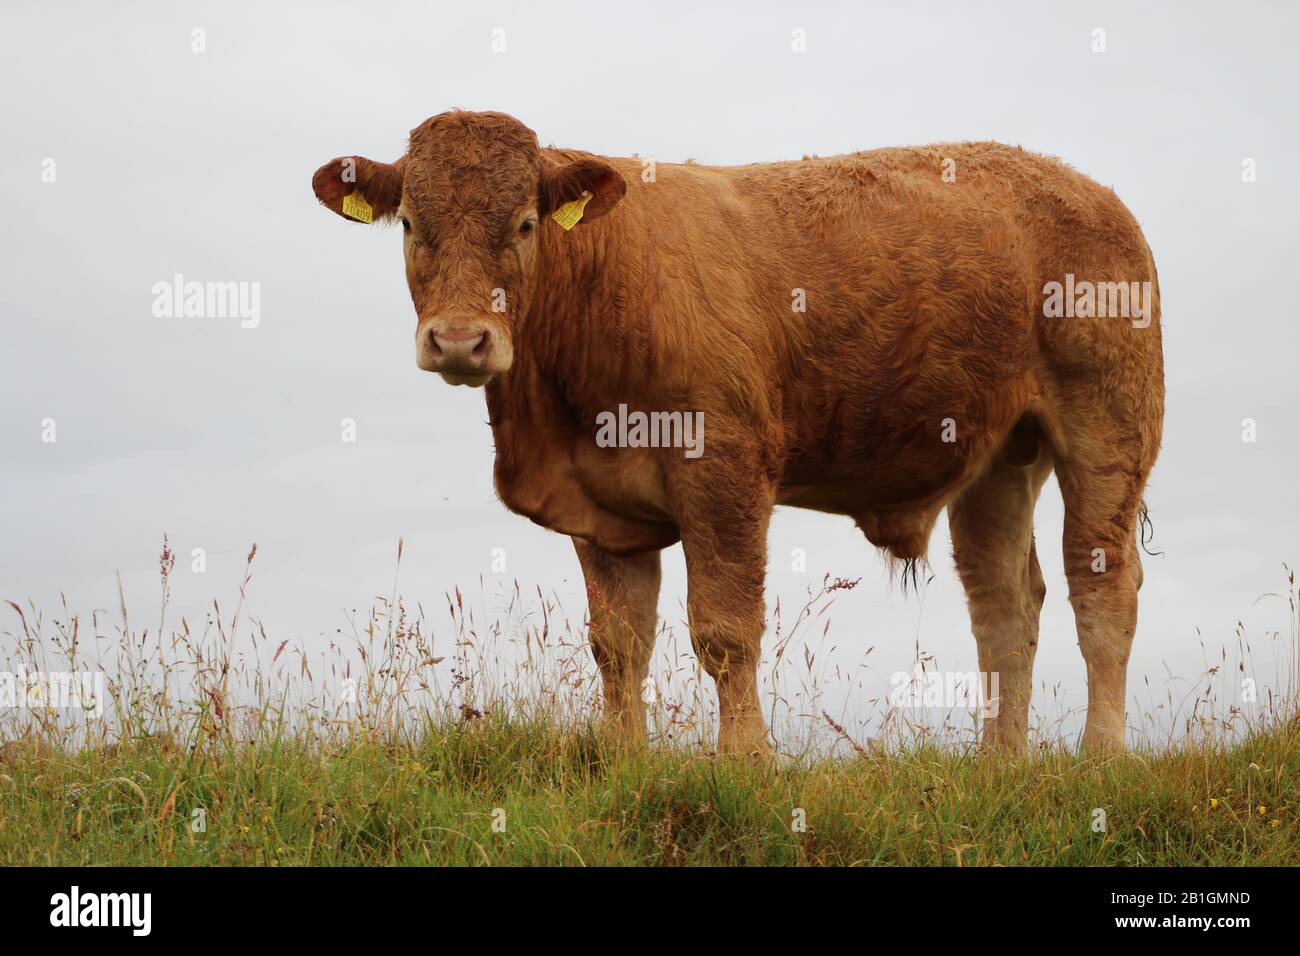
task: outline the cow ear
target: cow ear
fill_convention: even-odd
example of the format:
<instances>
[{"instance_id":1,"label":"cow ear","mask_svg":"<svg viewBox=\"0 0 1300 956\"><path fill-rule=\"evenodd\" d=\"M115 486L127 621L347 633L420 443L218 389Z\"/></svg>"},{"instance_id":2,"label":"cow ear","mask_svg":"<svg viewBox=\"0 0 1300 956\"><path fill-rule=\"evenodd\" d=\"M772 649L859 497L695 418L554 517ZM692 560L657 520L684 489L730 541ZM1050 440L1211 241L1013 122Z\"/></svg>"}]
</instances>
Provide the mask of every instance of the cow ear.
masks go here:
<instances>
[{"instance_id":1,"label":"cow ear","mask_svg":"<svg viewBox=\"0 0 1300 956\"><path fill-rule=\"evenodd\" d=\"M389 219L395 215L401 200L404 161L400 160L394 164L373 161L363 157L351 156L333 159L318 169L313 176L312 186L318 200L332 211L350 220L369 223L376 220Z\"/></svg>"},{"instance_id":2,"label":"cow ear","mask_svg":"<svg viewBox=\"0 0 1300 956\"><path fill-rule=\"evenodd\" d=\"M585 194L591 196L581 211L580 223L590 222L601 217L611 210L626 193L627 186L624 177L610 164L595 157L586 157L567 163L559 163L544 159L540 189L541 216L549 215L568 203L581 200Z\"/></svg>"}]
</instances>

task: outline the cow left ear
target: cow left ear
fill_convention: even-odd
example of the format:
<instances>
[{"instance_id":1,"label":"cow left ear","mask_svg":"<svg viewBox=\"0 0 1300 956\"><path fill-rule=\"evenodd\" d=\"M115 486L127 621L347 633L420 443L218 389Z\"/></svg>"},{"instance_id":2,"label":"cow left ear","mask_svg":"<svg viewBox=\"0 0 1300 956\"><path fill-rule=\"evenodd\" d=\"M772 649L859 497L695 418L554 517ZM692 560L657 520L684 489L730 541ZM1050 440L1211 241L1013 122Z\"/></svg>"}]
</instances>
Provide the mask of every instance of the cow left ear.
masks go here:
<instances>
[{"instance_id":1,"label":"cow left ear","mask_svg":"<svg viewBox=\"0 0 1300 956\"><path fill-rule=\"evenodd\" d=\"M541 215L549 215L566 204L582 199L585 193L591 195L582 210L579 223L590 222L608 213L626 193L627 185L623 176L612 165L596 157L585 157L568 163L560 163L544 160L540 186Z\"/></svg>"}]
</instances>

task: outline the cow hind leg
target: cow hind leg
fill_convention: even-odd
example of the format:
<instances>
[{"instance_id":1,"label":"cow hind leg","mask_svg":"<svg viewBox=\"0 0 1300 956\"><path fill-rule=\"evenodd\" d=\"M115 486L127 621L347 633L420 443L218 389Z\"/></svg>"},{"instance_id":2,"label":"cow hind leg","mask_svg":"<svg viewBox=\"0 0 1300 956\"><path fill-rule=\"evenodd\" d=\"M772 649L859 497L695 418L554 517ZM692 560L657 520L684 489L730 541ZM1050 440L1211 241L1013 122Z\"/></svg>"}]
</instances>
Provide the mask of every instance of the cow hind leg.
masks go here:
<instances>
[{"instance_id":1,"label":"cow hind leg","mask_svg":"<svg viewBox=\"0 0 1300 956\"><path fill-rule=\"evenodd\" d=\"M1127 667L1136 627L1138 590L1143 580L1135 533L1147 469L1132 464L1136 455L1126 454L1123 445L1097 444L1097 457L1063 462L1058 471L1065 507L1063 545L1065 569L1080 648L1087 668L1088 708L1082 746L1084 750L1119 751L1124 748Z\"/></svg>"},{"instance_id":2,"label":"cow hind leg","mask_svg":"<svg viewBox=\"0 0 1300 956\"><path fill-rule=\"evenodd\" d=\"M1004 447L997 453L990 467L949 505L949 519L955 564L966 592L983 685L991 699L985 702L981 742L986 749L1015 753L1026 751L1033 664L1037 647L1040 612L1046 591L1036 552L1033 533L1033 510L1042 485L1052 468L1051 456L1031 418L1018 425Z\"/></svg>"},{"instance_id":3,"label":"cow hind leg","mask_svg":"<svg viewBox=\"0 0 1300 956\"><path fill-rule=\"evenodd\" d=\"M1161 438L1164 404L1159 295L1156 290L1148 303L1147 324L1112 318L1049 320L1039 325L1040 343L1056 370L1042 400L1064 505L1063 562L1088 682L1088 708L1082 743L1084 750L1117 751L1124 748L1127 668L1136 626L1141 569L1137 536L1146 482L1156 460ZM1154 287L1156 275L1148 252L1136 257L1120 244L1091 244L1077 249L1073 272L1150 279Z\"/></svg>"}]
</instances>

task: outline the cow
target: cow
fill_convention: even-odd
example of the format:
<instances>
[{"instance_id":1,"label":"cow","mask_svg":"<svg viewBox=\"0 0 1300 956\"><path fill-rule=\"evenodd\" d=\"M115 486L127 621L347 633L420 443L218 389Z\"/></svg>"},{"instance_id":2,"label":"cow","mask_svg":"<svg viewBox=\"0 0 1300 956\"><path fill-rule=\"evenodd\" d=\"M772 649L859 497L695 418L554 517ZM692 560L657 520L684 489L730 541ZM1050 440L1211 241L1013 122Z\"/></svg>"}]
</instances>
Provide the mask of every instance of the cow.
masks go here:
<instances>
[{"instance_id":1,"label":"cow","mask_svg":"<svg viewBox=\"0 0 1300 956\"><path fill-rule=\"evenodd\" d=\"M1163 421L1163 366L1156 269L1137 221L1115 194L1055 159L989 141L893 149L730 167L662 163L546 147L526 125L503 113L450 111L412 129L405 155L390 164L353 155L328 161L312 177L317 200L348 221L400 223L415 325L416 363L455 385L483 387L496 449L494 488L507 508L572 539L587 584L589 640L602 680L605 723L618 738L637 743L647 735L642 690L655 640L662 550L681 542L688 573L688 621L693 649L718 690L718 752L770 754L758 685L768 524L777 504L849 516L892 565L916 572L940 511L947 509L956 568L965 589L981 672L999 675L998 712L982 723L981 746L1011 755L1026 750L1032 673L1045 587L1035 548L1033 512L1043 482L1055 470L1064 502L1064 568L1089 686L1083 749L1105 752L1124 748L1126 677L1142 576L1138 536L1145 523L1144 487L1157 455ZM613 415L681 414L702 424L700 453L608 433ZM1119 296L1096 297L1096 287L1124 289L1125 315L1109 315Z\"/></svg>"}]
</instances>

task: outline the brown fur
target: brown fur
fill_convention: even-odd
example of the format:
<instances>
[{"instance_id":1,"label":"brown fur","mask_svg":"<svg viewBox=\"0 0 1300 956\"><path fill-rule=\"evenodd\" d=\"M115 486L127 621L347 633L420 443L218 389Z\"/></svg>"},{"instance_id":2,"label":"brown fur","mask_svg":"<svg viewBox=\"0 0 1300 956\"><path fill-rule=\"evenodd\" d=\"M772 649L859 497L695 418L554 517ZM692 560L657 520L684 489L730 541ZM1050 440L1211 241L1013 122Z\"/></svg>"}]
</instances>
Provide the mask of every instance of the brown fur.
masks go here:
<instances>
[{"instance_id":1,"label":"brown fur","mask_svg":"<svg viewBox=\"0 0 1300 956\"><path fill-rule=\"evenodd\" d=\"M727 168L658 163L654 182L642 181L642 162L537 146L533 133L509 116L454 112L434 117L412 132L410 151L395 165L364 162L357 188L377 190L376 214L408 217L407 272L419 320L417 335L482 329L485 343L449 380L484 382L497 451L496 490L509 508L576 540L590 591L616 603L592 610L592 634L611 719L634 737L645 734L633 685L642 676L653 639L660 550L681 540L689 570L689 617L697 653L720 689L722 750L765 748L755 674L764 622L763 585L768 519L776 503L845 515L914 574L940 510L949 507L957 567L968 594L982 669L1000 673L1001 712L984 726L986 743L1023 749L1042 580L1033 546L1032 511L1039 487L1055 467L1065 497L1065 565L1090 682L1086 745L1120 748L1124 732L1124 681L1141 575L1135 539L1143 488L1159 447L1164 395L1157 291L1148 328L1122 318L1044 318L1044 285L1072 273L1081 280L1156 282L1155 266L1137 223L1116 196L1058 161L994 143L964 143ZM599 448L595 417L622 404L645 411L704 412L705 455L688 460L679 449ZM593 194L582 221L568 233L546 214L586 191ZM339 212L336 159L313 180L320 201ZM491 312L493 289L504 289L509 310ZM794 289L806 290L806 313L791 311ZM955 183L941 177L946 158L955 161ZM1105 550L1106 571L1092 570L1097 548ZM945 419L955 424L956 441L942 441ZM520 223L541 216L526 236Z\"/></svg>"}]
</instances>

